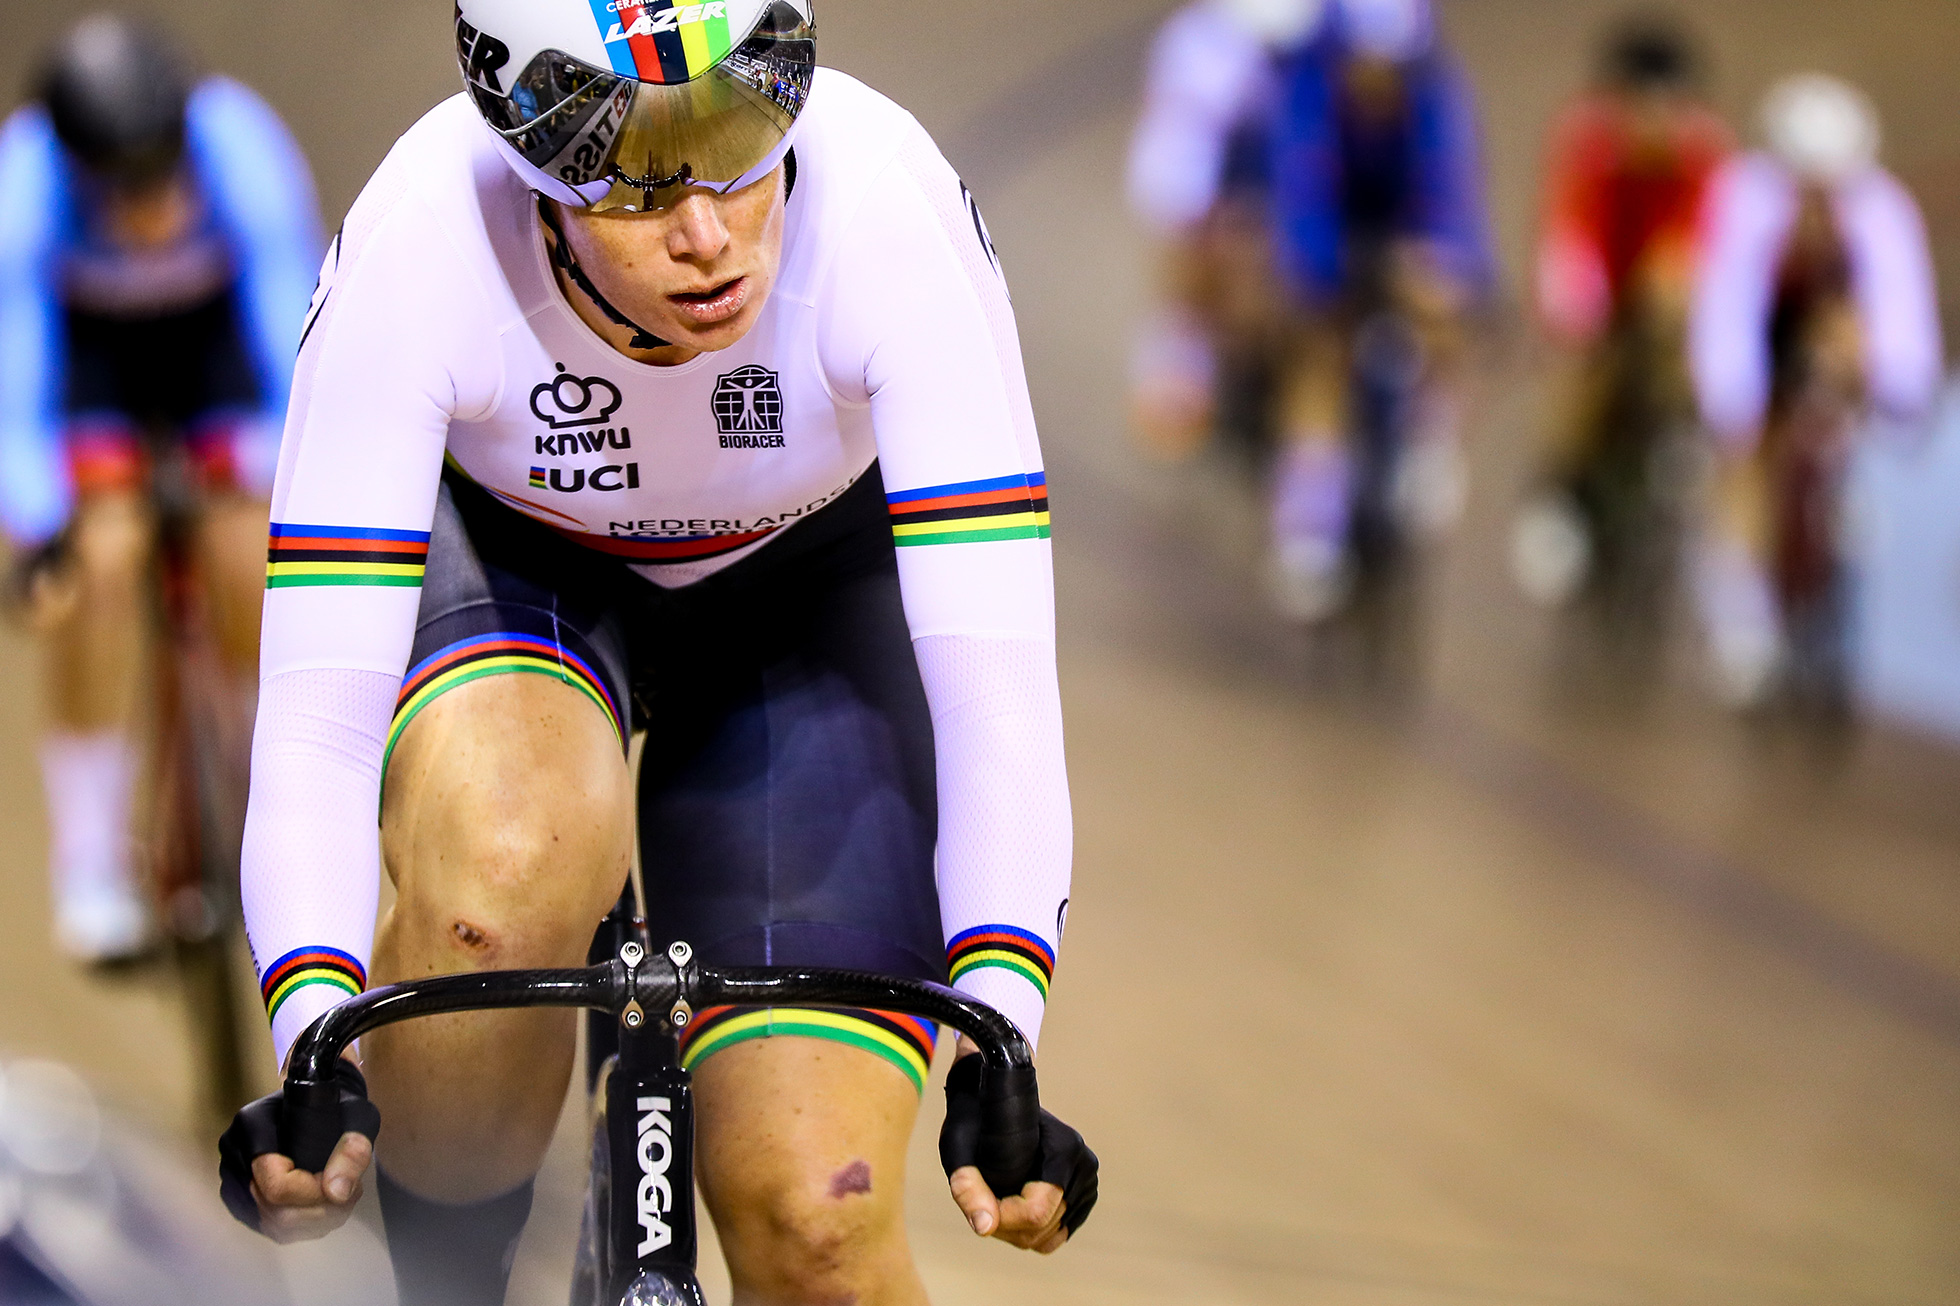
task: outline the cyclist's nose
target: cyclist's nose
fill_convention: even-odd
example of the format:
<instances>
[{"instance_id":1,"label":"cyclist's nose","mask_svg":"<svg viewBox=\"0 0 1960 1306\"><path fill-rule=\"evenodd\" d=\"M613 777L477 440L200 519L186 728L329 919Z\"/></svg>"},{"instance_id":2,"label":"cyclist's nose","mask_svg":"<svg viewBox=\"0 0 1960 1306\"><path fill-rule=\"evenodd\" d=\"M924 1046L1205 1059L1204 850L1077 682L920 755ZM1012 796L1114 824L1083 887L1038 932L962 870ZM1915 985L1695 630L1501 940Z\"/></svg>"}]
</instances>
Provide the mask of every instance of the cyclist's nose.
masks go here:
<instances>
[{"instance_id":1,"label":"cyclist's nose","mask_svg":"<svg viewBox=\"0 0 1960 1306\"><path fill-rule=\"evenodd\" d=\"M683 199L674 208L674 220L668 232L669 254L675 258L707 261L718 257L726 248L731 237L715 196L696 191Z\"/></svg>"}]
</instances>

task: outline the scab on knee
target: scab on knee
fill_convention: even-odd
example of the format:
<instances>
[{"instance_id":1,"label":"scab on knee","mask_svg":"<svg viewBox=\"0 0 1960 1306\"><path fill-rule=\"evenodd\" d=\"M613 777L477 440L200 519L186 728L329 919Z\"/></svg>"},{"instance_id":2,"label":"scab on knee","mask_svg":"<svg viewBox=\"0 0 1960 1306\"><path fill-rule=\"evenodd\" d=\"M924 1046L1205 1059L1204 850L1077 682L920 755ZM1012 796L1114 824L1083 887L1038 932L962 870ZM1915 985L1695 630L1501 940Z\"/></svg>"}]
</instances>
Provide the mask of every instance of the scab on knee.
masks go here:
<instances>
[{"instance_id":1,"label":"scab on knee","mask_svg":"<svg viewBox=\"0 0 1960 1306\"><path fill-rule=\"evenodd\" d=\"M487 952L491 946L491 940L487 931L466 921L458 920L453 924L452 933L459 943L468 950L475 952Z\"/></svg>"},{"instance_id":2,"label":"scab on knee","mask_svg":"<svg viewBox=\"0 0 1960 1306\"><path fill-rule=\"evenodd\" d=\"M839 1170L833 1175L829 1185L829 1196L834 1200L842 1201L854 1196L869 1195L872 1191L872 1169L867 1161L858 1159Z\"/></svg>"}]
</instances>

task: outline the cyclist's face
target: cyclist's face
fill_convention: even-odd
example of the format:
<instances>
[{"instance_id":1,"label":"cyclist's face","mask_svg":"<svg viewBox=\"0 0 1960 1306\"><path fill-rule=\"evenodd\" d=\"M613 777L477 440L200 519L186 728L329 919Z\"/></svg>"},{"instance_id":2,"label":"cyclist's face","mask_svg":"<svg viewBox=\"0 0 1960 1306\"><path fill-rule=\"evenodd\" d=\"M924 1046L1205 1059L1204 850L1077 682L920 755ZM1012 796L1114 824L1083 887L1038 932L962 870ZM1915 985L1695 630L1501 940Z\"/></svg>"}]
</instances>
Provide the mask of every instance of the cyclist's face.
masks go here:
<instances>
[{"instance_id":1,"label":"cyclist's face","mask_svg":"<svg viewBox=\"0 0 1960 1306\"><path fill-rule=\"evenodd\" d=\"M784 226L784 176L781 168L758 182L727 196L694 187L667 208L640 213L559 209L574 253L602 294L635 323L689 352L727 349L744 337L759 317L779 270Z\"/></svg>"}]
</instances>

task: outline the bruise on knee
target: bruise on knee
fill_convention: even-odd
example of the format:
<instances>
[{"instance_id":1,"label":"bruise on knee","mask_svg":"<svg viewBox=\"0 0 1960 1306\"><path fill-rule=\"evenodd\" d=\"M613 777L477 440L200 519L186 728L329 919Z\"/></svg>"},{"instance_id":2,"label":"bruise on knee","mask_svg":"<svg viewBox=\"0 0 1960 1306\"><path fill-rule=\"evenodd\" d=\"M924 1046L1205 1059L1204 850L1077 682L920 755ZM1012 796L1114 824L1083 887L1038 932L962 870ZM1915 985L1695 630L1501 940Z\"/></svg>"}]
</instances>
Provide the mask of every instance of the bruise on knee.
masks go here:
<instances>
[{"instance_id":1,"label":"bruise on knee","mask_svg":"<svg viewBox=\"0 0 1960 1306\"><path fill-rule=\"evenodd\" d=\"M829 1187L829 1196L834 1200L841 1201L856 1195L869 1195L872 1191L872 1169L867 1161L858 1158L832 1175Z\"/></svg>"}]
</instances>

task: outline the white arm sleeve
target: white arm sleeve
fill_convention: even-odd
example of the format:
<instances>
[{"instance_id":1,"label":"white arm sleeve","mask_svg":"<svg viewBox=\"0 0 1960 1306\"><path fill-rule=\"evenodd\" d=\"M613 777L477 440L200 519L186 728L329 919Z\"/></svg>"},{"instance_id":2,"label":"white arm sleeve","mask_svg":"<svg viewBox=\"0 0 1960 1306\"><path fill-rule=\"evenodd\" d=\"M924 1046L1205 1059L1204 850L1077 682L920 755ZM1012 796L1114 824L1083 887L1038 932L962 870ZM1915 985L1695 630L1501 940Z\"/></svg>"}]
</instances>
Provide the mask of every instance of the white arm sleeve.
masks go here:
<instances>
[{"instance_id":1,"label":"white arm sleeve","mask_svg":"<svg viewBox=\"0 0 1960 1306\"><path fill-rule=\"evenodd\" d=\"M1704 420L1721 442L1737 452L1753 444L1766 412L1770 388L1769 321L1775 290L1776 273L1798 205L1794 189L1776 166L1760 156L1745 156L1726 165L1712 182L1704 212L1704 241L1691 309L1689 349L1693 379Z\"/></svg>"},{"instance_id":2,"label":"white arm sleeve","mask_svg":"<svg viewBox=\"0 0 1960 1306\"><path fill-rule=\"evenodd\" d=\"M1866 371L1873 403L1886 416L1902 419L1917 418L1932 406L1942 378L1943 352L1936 279L1924 220L1909 191L1889 174L1875 170L1847 186L1838 198L1837 210L1854 269L1854 290L1864 331Z\"/></svg>"},{"instance_id":3,"label":"white arm sleeve","mask_svg":"<svg viewBox=\"0 0 1960 1306\"><path fill-rule=\"evenodd\" d=\"M939 795L938 889L953 984L1007 1013L1033 1042L1039 1033L1070 889L1072 838L1054 650L1053 585L1046 484L1011 306L977 207L923 131L914 131L892 165L873 184L828 276L822 341L826 374L842 400L868 403L893 520L904 605L935 727Z\"/></svg>"},{"instance_id":4,"label":"white arm sleeve","mask_svg":"<svg viewBox=\"0 0 1960 1306\"><path fill-rule=\"evenodd\" d=\"M1261 92L1267 57L1259 40L1213 4L1199 3L1186 6L1168 19L1156 39L1146 70L1143 107L1130 147L1127 184L1132 211L1159 234L1175 234L1205 219L1217 199L1231 134Z\"/></svg>"},{"instance_id":5,"label":"white arm sleeve","mask_svg":"<svg viewBox=\"0 0 1960 1306\"><path fill-rule=\"evenodd\" d=\"M280 1057L318 1014L364 989L373 943L379 863L379 785L390 718L416 630L423 573L449 422L493 403L501 378L493 312L438 214L411 188L412 167L392 155L357 202L328 256L299 355L275 487L261 654L262 689L241 873L246 921Z\"/></svg>"},{"instance_id":6,"label":"white arm sleeve","mask_svg":"<svg viewBox=\"0 0 1960 1306\"><path fill-rule=\"evenodd\" d=\"M938 877L942 918L949 942L976 928L991 930L1001 926L1058 942L1068 898L1072 848L1072 820L1063 745L1062 717L1052 644L1038 640L939 634L915 641L915 648L934 723L938 769L939 851ZM1032 1041L1037 1041L1045 1008L1046 975L1038 987L1028 979L1040 960L1023 955L1027 941L1010 933L977 951L955 948L954 966L971 958L955 985L1008 1015Z\"/></svg>"},{"instance_id":7,"label":"white arm sleeve","mask_svg":"<svg viewBox=\"0 0 1960 1306\"><path fill-rule=\"evenodd\" d=\"M376 918L380 865L378 827L382 757L400 678L361 670L307 670L272 676L261 687L252 759L252 792L244 839L241 887L243 906L280 1064L298 1035L319 1015L364 988ZM337 940L341 947L305 942L296 951L283 945L295 940Z\"/></svg>"}]
</instances>

